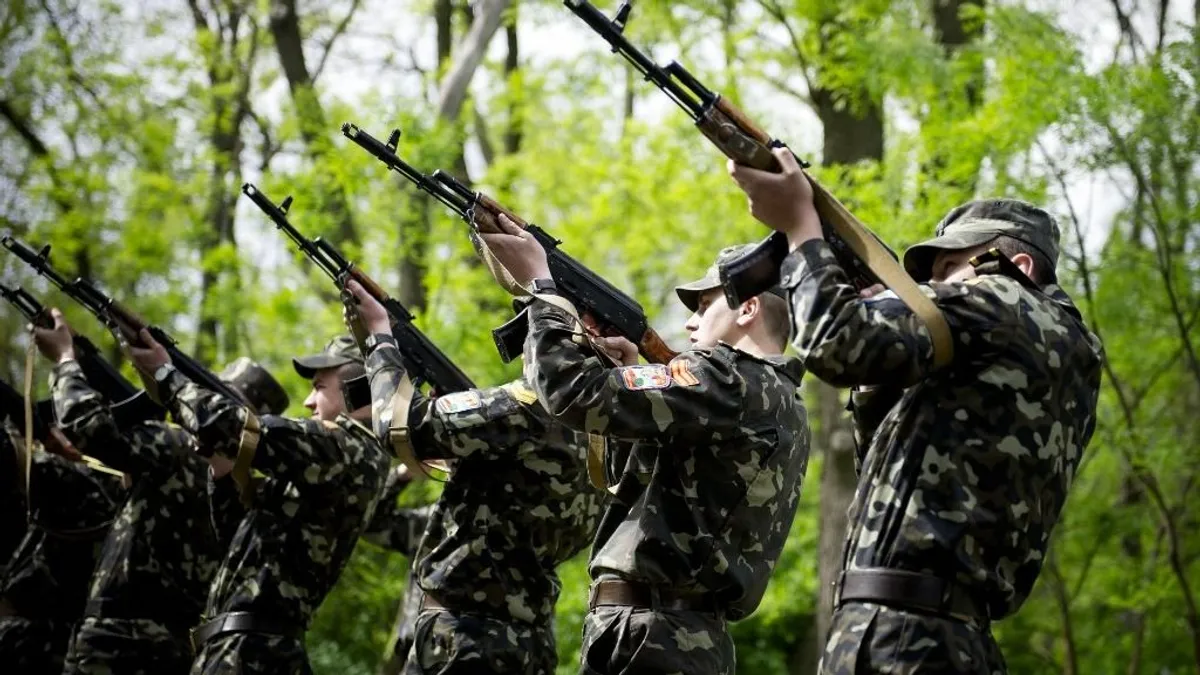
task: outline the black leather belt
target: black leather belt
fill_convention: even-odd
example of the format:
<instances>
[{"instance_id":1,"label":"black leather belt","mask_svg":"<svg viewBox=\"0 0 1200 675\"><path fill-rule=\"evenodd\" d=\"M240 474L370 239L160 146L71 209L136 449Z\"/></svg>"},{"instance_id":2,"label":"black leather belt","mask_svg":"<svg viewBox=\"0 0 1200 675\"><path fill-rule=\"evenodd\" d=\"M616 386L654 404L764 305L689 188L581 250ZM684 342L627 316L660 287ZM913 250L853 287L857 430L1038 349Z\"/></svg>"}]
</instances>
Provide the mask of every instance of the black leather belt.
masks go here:
<instances>
[{"instance_id":1,"label":"black leather belt","mask_svg":"<svg viewBox=\"0 0 1200 675\"><path fill-rule=\"evenodd\" d=\"M235 633L253 633L292 638L302 638L305 630L297 625L282 622L249 612L229 612L221 614L191 630L191 642L194 653L198 653L205 643L219 636Z\"/></svg>"},{"instance_id":2,"label":"black leather belt","mask_svg":"<svg viewBox=\"0 0 1200 675\"><path fill-rule=\"evenodd\" d=\"M892 569L878 568L872 569L848 570L842 573L839 584L837 606L850 601L869 602L952 617L959 620L989 622L987 606L977 601L971 591L961 584L946 581L932 575Z\"/></svg>"},{"instance_id":3,"label":"black leather belt","mask_svg":"<svg viewBox=\"0 0 1200 675\"><path fill-rule=\"evenodd\" d=\"M724 611L712 595L697 593L681 593L640 583L620 580L606 580L595 582L591 587L589 597L589 610L601 606L623 606L661 610L675 610L711 613L721 615Z\"/></svg>"}]
</instances>

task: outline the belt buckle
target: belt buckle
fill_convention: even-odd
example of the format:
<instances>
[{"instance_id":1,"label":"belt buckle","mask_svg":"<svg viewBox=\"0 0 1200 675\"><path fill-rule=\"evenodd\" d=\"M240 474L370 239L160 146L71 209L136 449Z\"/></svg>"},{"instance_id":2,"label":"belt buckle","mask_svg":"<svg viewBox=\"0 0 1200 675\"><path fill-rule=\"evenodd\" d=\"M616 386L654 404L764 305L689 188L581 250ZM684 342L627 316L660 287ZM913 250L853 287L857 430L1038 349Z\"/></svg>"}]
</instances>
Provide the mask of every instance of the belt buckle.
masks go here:
<instances>
[{"instance_id":1,"label":"belt buckle","mask_svg":"<svg viewBox=\"0 0 1200 675\"><path fill-rule=\"evenodd\" d=\"M596 599L601 582L600 580L590 584L588 596L588 605L589 611L596 607Z\"/></svg>"}]
</instances>

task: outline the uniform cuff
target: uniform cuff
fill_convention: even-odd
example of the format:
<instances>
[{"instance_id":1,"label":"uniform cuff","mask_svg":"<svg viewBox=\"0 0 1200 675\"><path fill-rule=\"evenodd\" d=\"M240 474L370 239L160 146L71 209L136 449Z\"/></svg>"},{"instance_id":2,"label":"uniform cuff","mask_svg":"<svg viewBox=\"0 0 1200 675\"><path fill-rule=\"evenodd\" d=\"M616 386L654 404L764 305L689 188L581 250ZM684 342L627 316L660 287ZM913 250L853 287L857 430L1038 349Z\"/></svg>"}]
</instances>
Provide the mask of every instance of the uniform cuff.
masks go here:
<instances>
[{"instance_id":1,"label":"uniform cuff","mask_svg":"<svg viewBox=\"0 0 1200 675\"><path fill-rule=\"evenodd\" d=\"M56 363L51 372L51 383L52 387L59 380L67 378L83 377L83 372L81 366L75 358L64 362Z\"/></svg>"},{"instance_id":2,"label":"uniform cuff","mask_svg":"<svg viewBox=\"0 0 1200 675\"><path fill-rule=\"evenodd\" d=\"M781 286L790 291L795 289L803 280L814 272L825 267L838 265L833 249L824 238L809 239L786 257L781 266Z\"/></svg>"}]
</instances>

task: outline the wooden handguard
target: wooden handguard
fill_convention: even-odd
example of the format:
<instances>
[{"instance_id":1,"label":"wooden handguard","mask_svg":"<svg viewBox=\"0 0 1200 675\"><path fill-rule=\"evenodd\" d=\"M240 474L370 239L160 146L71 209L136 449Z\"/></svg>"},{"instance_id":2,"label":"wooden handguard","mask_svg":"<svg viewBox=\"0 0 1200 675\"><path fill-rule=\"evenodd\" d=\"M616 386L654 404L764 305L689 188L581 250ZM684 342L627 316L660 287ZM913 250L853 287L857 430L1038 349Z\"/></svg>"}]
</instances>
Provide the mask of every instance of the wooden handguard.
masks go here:
<instances>
[{"instance_id":1,"label":"wooden handguard","mask_svg":"<svg viewBox=\"0 0 1200 675\"><path fill-rule=\"evenodd\" d=\"M371 278L360 270L355 267L350 272L350 276L362 286L364 290L378 301L382 303L389 299L389 295Z\"/></svg>"},{"instance_id":2,"label":"wooden handguard","mask_svg":"<svg viewBox=\"0 0 1200 675\"><path fill-rule=\"evenodd\" d=\"M737 126L744 132L764 145L770 145L771 137L763 130L758 127L739 109L723 97L719 97L714 106L724 114ZM776 160L775 165L778 172L778 164ZM757 168L768 169L768 167L754 167Z\"/></svg>"},{"instance_id":3,"label":"wooden handguard","mask_svg":"<svg viewBox=\"0 0 1200 675\"><path fill-rule=\"evenodd\" d=\"M678 356L678 352L672 351L658 333L651 328L647 328L638 346L640 352L651 362L665 365Z\"/></svg>"}]
</instances>

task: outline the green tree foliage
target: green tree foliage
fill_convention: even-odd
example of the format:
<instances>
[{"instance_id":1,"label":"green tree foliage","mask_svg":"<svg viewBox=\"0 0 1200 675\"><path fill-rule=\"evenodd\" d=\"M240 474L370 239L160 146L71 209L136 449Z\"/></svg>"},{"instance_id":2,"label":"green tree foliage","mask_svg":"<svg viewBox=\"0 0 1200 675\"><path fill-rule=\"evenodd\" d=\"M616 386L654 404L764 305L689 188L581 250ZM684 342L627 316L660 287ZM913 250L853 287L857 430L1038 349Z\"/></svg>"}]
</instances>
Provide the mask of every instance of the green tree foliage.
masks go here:
<instances>
[{"instance_id":1,"label":"green tree foliage","mask_svg":"<svg viewBox=\"0 0 1200 675\"><path fill-rule=\"evenodd\" d=\"M12 0L0 8L0 211L1 224L35 243L54 242L54 260L66 270L92 276L215 368L243 353L270 367L291 391L293 414L301 414L307 384L291 370L290 357L317 349L342 328L336 292L239 193L241 182L253 182L276 201L293 194L292 221L308 234L327 236L385 287L412 304L421 327L479 383L494 383L519 371L496 360L488 331L511 317L508 301L473 260L464 224L340 136L338 124L350 120L379 138L402 127L401 154L419 169L454 171L561 239L563 248L638 298L667 341L683 345L685 317L671 290L678 280L700 274L718 247L763 237L725 171L724 158L696 133L690 122L556 2L512 2L459 111L439 119L439 88L461 54L474 14L465 2L169 0L141 3ZM1036 590L1020 614L995 626L1013 673L1200 673L1200 547L1195 504L1200 474L1200 263L1200 44L1194 6L1122 3L1092 8L1083 22L1075 3L965 0L691 0L637 4L627 35L660 59L678 58L814 163L816 175L898 250L924 237L947 209L972 196L1012 195L1048 205L1063 225L1062 279L1108 347L1099 423ZM741 673L811 673L817 615L821 448L816 446L800 510L761 610L735 627ZM376 673L389 640L409 561L363 543L317 617L308 641L318 673ZM861 122L874 114L883 124L883 159L822 168L822 119ZM560 569L564 589L557 618L561 673L575 672L587 587L586 554ZM101 326L5 256L0 275L63 308L74 325L121 358ZM15 382L24 368L23 320L0 306L0 375ZM440 489L431 481L405 492L410 505L434 500ZM814 425L837 423L822 412Z\"/></svg>"}]
</instances>

